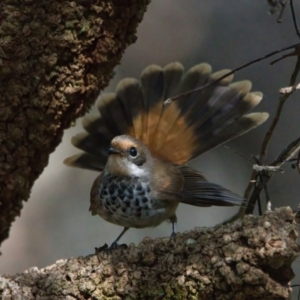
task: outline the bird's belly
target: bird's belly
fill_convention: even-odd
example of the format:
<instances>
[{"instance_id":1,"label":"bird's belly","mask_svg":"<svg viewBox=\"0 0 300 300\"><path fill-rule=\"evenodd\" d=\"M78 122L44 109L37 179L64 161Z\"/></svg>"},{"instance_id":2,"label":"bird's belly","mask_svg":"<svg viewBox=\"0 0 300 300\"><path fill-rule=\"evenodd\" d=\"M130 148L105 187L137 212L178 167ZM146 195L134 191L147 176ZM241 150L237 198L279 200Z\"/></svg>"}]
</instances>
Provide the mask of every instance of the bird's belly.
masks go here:
<instances>
[{"instance_id":1,"label":"bird's belly","mask_svg":"<svg viewBox=\"0 0 300 300\"><path fill-rule=\"evenodd\" d=\"M99 186L97 193L92 201L96 202L96 205L93 205L96 209L97 214L107 221L121 226L128 227L140 228L156 226L168 219L175 211L177 207L178 203L171 204L168 202L162 201L158 201L152 197L151 189L147 183L123 183L109 182L105 184L105 182Z\"/></svg>"}]
</instances>

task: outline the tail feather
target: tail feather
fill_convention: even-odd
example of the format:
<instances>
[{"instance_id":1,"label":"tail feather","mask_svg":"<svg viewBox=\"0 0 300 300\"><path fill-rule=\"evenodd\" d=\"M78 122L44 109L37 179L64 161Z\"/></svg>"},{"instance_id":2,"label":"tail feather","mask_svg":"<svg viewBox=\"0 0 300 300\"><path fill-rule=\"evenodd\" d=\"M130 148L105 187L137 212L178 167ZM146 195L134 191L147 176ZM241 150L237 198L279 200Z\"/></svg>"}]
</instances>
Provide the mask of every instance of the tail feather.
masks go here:
<instances>
[{"instance_id":1,"label":"tail feather","mask_svg":"<svg viewBox=\"0 0 300 300\"><path fill-rule=\"evenodd\" d=\"M228 76L217 83L213 84L202 90L181 97L167 106L162 103L168 98L196 88L221 77L230 70L223 70L213 73L210 65L205 63L193 66L185 75L183 66L176 62L170 64L163 68L152 64L141 73L141 82L135 79L129 78L124 79L118 84L116 92L100 96L98 107L100 113L98 117L90 116L83 118L83 125L90 137L80 136L73 141L75 146L89 153L95 157L100 155L98 168L105 159L105 154L99 154L110 142L117 135L125 134L133 136L146 144L153 155L176 164L183 164L206 151L242 134L264 122L269 115L265 113L257 113L245 115L261 101L263 95L258 92L250 92L251 86L251 81L243 81L232 83L233 75ZM86 158L85 157L73 162L81 166L86 159L90 166L91 157ZM97 150L91 149L98 146Z\"/></svg>"},{"instance_id":2,"label":"tail feather","mask_svg":"<svg viewBox=\"0 0 300 300\"><path fill-rule=\"evenodd\" d=\"M178 143L178 136L185 127L188 120L185 117L187 111L191 109L191 105L196 101L193 100L202 100L199 97L199 92L198 97L194 94L182 97L178 102L165 106L160 122L159 131L160 136L156 139L156 143L154 148L157 155L157 153L165 159L179 163L176 158L182 156L184 151L186 153L185 149L181 149L180 153L174 153L174 148ZM211 74L211 66L205 63L202 63L191 68L182 78L178 88L178 92L181 93L195 88L208 82ZM191 148L190 138L186 137L184 142L186 143L185 148Z\"/></svg>"},{"instance_id":3,"label":"tail feather","mask_svg":"<svg viewBox=\"0 0 300 300\"><path fill-rule=\"evenodd\" d=\"M125 78L119 82L117 89L117 93L118 99L122 102L128 121L129 128L127 134L131 135L137 138L142 140L143 136L143 128L142 124L145 122L143 120L147 117L145 108L144 107L143 96L141 91L141 87L139 81L133 78Z\"/></svg>"},{"instance_id":4,"label":"tail feather","mask_svg":"<svg viewBox=\"0 0 300 300\"><path fill-rule=\"evenodd\" d=\"M177 100L174 106L177 110L178 114L173 122L172 126L168 133L167 139L160 145L160 149L170 157L170 153L174 153L171 156L173 161L182 164L191 159L191 153L193 153L193 149L197 147L195 143L196 139L195 133L200 134L195 132L195 128L205 121L213 112L215 103L218 103L219 97L228 89L227 85L232 82L233 76L230 76L225 78L218 83L218 86L212 85L202 90L183 97ZM211 67L205 63L192 67L182 79L180 93L181 93L199 86L206 84L207 82L215 80L219 78L230 70L222 70L211 74ZM180 139L181 143L176 142Z\"/></svg>"},{"instance_id":5,"label":"tail feather","mask_svg":"<svg viewBox=\"0 0 300 300\"><path fill-rule=\"evenodd\" d=\"M195 143L200 146L198 146L192 156L192 157L196 157L201 154L222 144L245 133L261 124L266 121L269 115L268 113L252 113L245 115L236 121L232 120L231 121L226 128L225 124L221 131L216 131L215 138L211 138L211 131L202 136L198 137L198 141ZM205 143L200 143L205 140ZM218 130L219 128L215 129Z\"/></svg>"},{"instance_id":6,"label":"tail feather","mask_svg":"<svg viewBox=\"0 0 300 300\"><path fill-rule=\"evenodd\" d=\"M179 88L179 93L183 93L190 90L194 89L207 83L210 79L212 69L210 65L206 63L202 63L195 66L190 69L182 78ZM184 96L177 100L175 105L171 104L177 108L178 114L174 119L173 125L172 127L172 131L177 131L182 129L182 125L180 125L180 121L178 124L176 121L187 114L197 102L204 102L206 97L202 97L204 93L209 93L209 89L205 90L197 93L197 96L193 93L189 95Z\"/></svg>"},{"instance_id":7,"label":"tail feather","mask_svg":"<svg viewBox=\"0 0 300 300\"><path fill-rule=\"evenodd\" d=\"M182 78L180 86L180 90L181 92L185 92L205 84L209 81L211 75L212 69L212 68L209 64L205 63L201 63L201 64L196 65L189 69L185 75Z\"/></svg>"},{"instance_id":8,"label":"tail feather","mask_svg":"<svg viewBox=\"0 0 300 300\"><path fill-rule=\"evenodd\" d=\"M205 116L201 119L202 124L211 117L218 118L222 116L226 116L226 119L230 118L233 112L238 112L240 107L243 106L244 98L250 90L252 84L248 81L241 81L243 82L238 82L231 84L227 87L223 86L219 86L214 89L212 96L211 94L207 101L203 106L198 108L202 112L201 116ZM199 121L196 127L200 127Z\"/></svg>"},{"instance_id":9,"label":"tail feather","mask_svg":"<svg viewBox=\"0 0 300 300\"><path fill-rule=\"evenodd\" d=\"M244 81L233 84L228 87L216 87L213 93L204 104L195 106L193 108L185 117L188 122L188 126L182 126L181 132L177 132L177 137L182 143L169 146L169 151L173 150L177 155L176 160L182 163L185 162L203 153L208 150L221 144L237 136L242 134L258 125L252 124L250 128L244 128L234 127L226 137L223 135L219 135L220 132L231 124L235 122L260 102L262 98L262 94L257 92L248 93L251 87L251 83L248 81ZM182 144L190 144L190 149L189 153L180 151ZM241 132L239 131L235 133L234 131L240 129L244 130ZM266 120L266 114L262 117ZM210 145L210 147L205 146Z\"/></svg>"},{"instance_id":10,"label":"tail feather","mask_svg":"<svg viewBox=\"0 0 300 300\"><path fill-rule=\"evenodd\" d=\"M109 144L107 145L103 144L101 140L97 139L96 139L92 136L86 133L80 133L76 135L71 139L72 144L79 149L91 154L97 157L104 156L102 157L107 158L107 149Z\"/></svg>"},{"instance_id":11,"label":"tail feather","mask_svg":"<svg viewBox=\"0 0 300 300\"><path fill-rule=\"evenodd\" d=\"M217 71L211 74L210 79L210 81L213 81L218 79L225 75L231 71L230 69L222 69L224 70ZM233 74L230 75L224 78L220 81L219 80L218 85L225 86L229 85L232 81L234 77Z\"/></svg>"},{"instance_id":12,"label":"tail feather","mask_svg":"<svg viewBox=\"0 0 300 300\"><path fill-rule=\"evenodd\" d=\"M92 136L96 139L100 140L103 144L108 145L115 135L110 129L107 125L107 124L103 118L99 117L99 115L98 115L93 114L85 116L82 120L82 124L84 129Z\"/></svg>"},{"instance_id":13,"label":"tail feather","mask_svg":"<svg viewBox=\"0 0 300 300\"><path fill-rule=\"evenodd\" d=\"M165 143L171 129L180 113L177 106L171 105L166 106L161 103L162 107L162 112L159 119L156 132L156 136L155 140L152 146L152 151L160 156L162 156L158 154L161 153L161 149ZM184 70L183 66L179 63L175 62L167 65L163 70L164 90L164 100L170 97L176 95L180 91L179 89L182 76Z\"/></svg>"},{"instance_id":14,"label":"tail feather","mask_svg":"<svg viewBox=\"0 0 300 300\"><path fill-rule=\"evenodd\" d=\"M126 118L126 111L121 101L120 101L115 93L110 93L102 95L100 101L98 101L98 109L102 118L103 118L110 130L115 136L121 134L125 131L126 132L128 132L130 127L129 126L128 121Z\"/></svg>"},{"instance_id":15,"label":"tail feather","mask_svg":"<svg viewBox=\"0 0 300 300\"><path fill-rule=\"evenodd\" d=\"M107 159L108 154L107 149L111 141L105 141L102 139L98 139L91 135L87 133L79 133L71 139L72 144L77 148L85 152L72 156L64 160L64 164L68 165L68 166L81 168L93 170L97 171L101 171L104 169Z\"/></svg>"},{"instance_id":16,"label":"tail feather","mask_svg":"<svg viewBox=\"0 0 300 300\"><path fill-rule=\"evenodd\" d=\"M155 142L157 127L162 114L163 109L164 93L164 83L163 70L161 67L154 65L150 65L142 72L141 77L141 82L143 98L144 105L145 111L145 118L143 121L143 140L147 145L151 145Z\"/></svg>"},{"instance_id":17,"label":"tail feather","mask_svg":"<svg viewBox=\"0 0 300 300\"><path fill-rule=\"evenodd\" d=\"M169 64L163 68L164 91L164 99L168 99L169 97L176 96L179 92L179 87L180 83L184 70L184 69L183 65L177 62L175 62Z\"/></svg>"},{"instance_id":18,"label":"tail feather","mask_svg":"<svg viewBox=\"0 0 300 300\"><path fill-rule=\"evenodd\" d=\"M219 99L218 103L207 113L206 118L203 123L199 122L195 125L196 132L199 132L199 136L207 134L210 131L213 139L216 132L220 131L230 123L234 122L240 118L243 115L249 111L261 101L262 95L258 93L250 93L242 99L236 95L230 95L232 91L228 91L228 93L224 93ZM217 136L214 137L217 138Z\"/></svg>"},{"instance_id":19,"label":"tail feather","mask_svg":"<svg viewBox=\"0 0 300 300\"><path fill-rule=\"evenodd\" d=\"M233 90L237 93L242 96L244 96L248 93L249 93L252 87L252 83L248 80L242 80L244 81L240 81L232 83L228 86L231 90Z\"/></svg>"},{"instance_id":20,"label":"tail feather","mask_svg":"<svg viewBox=\"0 0 300 300\"><path fill-rule=\"evenodd\" d=\"M100 172L104 169L107 159L102 160L103 156L97 157L96 157L88 153L82 153L75 155L68 158L64 160L64 164L68 166L73 167L91 170Z\"/></svg>"},{"instance_id":21,"label":"tail feather","mask_svg":"<svg viewBox=\"0 0 300 300\"><path fill-rule=\"evenodd\" d=\"M184 102L182 105L180 101L179 104L181 106L186 105L189 109L188 116L185 118L190 121L189 126L194 125L194 118L199 119L212 109L214 105L222 95L226 91L228 90L227 86L230 84L233 79L233 74L223 79L219 82L217 86L213 84L202 90L189 96L190 102L187 106ZM226 69L214 73L210 75L209 82L216 80L223 76L230 71Z\"/></svg>"}]
</instances>

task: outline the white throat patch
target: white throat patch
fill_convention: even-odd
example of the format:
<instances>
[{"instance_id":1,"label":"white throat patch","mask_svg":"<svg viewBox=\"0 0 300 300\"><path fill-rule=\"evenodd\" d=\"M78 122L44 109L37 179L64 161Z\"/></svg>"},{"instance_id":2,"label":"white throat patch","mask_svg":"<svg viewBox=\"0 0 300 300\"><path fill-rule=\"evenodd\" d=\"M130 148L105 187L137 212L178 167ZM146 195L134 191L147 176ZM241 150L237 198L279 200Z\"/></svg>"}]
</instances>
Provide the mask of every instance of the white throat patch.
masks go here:
<instances>
[{"instance_id":1,"label":"white throat patch","mask_svg":"<svg viewBox=\"0 0 300 300\"><path fill-rule=\"evenodd\" d=\"M130 173L134 176L135 176L139 177L144 176L146 175L146 171L143 169L139 167L133 163L129 161L126 159L124 159L123 162L128 169Z\"/></svg>"}]
</instances>

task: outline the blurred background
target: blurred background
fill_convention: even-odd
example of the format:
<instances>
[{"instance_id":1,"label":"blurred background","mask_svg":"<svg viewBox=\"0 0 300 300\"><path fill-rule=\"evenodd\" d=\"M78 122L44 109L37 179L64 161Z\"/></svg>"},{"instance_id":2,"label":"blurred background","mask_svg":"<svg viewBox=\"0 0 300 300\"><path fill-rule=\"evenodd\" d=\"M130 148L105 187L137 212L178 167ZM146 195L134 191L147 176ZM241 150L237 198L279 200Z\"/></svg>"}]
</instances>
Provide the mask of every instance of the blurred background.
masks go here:
<instances>
[{"instance_id":1,"label":"blurred background","mask_svg":"<svg viewBox=\"0 0 300 300\"><path fill-rule=\"evenodd\" d=\"M120 65L115 69L116 74L106 91L113 91L118 81L126 76L138 77L145 66L154 63L164 66L170 62L179 61L188 69L199 62L209 62L215 71L225 68L234 68L276 50L298 42L292 22L290 11L286 10L281 24L276 23L276 16L269 16L267 1L242 0L238 1L232 0L223 1L217 0L204 1L194 0L185 1L179 0L153 0L138 30L138 41L126 50ZM43 267L53 263L58 259L82 256L94 253L94 247L102 246L105 242L109 244L117 237L122 228L106 222L97 216L92 217L88 210L90 188L98 173L65 167L61 162L67 157L78 152L70 143L71 137L82 130L80 119L76 125L65 132L63 141L50 158L49 165L35 184L30 199L24 206L21 217L17 218L11 229L9 239L2 244L0 262L0 273L14 274L33 266ZM271 59L263 61L239 72L235 76L235 80L250 79L253 83L253 89L264 92L264 99L256 110L269 112L271 116L268 122L257 129L229 143L230 148L248 157L258 154L263 138L274 115L278 102L278 89L287 86L297 58L293 57L269 66ZM224 186L242 195L249 180L252 168L251 163L235 153L221 146L195 160L189 164L205 173L208 179ZM265 164L270 162L293 140L300 136L299 115L300 110L299 91L286 102L281 120L268 148ZM183 232L191 229L196 226L211 227L225 220L236 213L237 208L196 208L181 204L178 210L178 231ZM299 204L300 175L287 164L284 173L277 173L268 184L273 207L290 205L294 210ZM132 229L122 238L121 243L139 243L146 235L152 238L171 235L171 224L165 223L156 228L144 229ZM295 264L296 277L294 283L300 283L299 258ZM295 9L300 12L299 2Z\"/></svg>"}]
</instances>

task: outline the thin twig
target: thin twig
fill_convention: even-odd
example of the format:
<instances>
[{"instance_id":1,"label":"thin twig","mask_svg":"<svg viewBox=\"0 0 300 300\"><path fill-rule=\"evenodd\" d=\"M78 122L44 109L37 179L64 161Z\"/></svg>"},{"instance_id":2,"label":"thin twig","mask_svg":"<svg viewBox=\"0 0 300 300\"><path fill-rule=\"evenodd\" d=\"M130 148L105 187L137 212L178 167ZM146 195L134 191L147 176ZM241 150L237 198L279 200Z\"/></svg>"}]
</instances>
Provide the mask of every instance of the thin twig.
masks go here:
<instances>
[{"instance_id":1,"label":"thin twig","mask_svg":"<svg viewBox=\"0 0 300 300\"><path fill-rule=\"evenodd\" d=\"M290 4L292 16L293 22L296 32L296 33L300 39L300 34L299 29L297 23L297 21L294 8L293 0L290 0Z\"/></svg>"},{"instance_id":2,"label":"thin twig","mask_svg":"<svg viewBox=\"0 0 300 300\"><path fill-rule=\"evenodd\" d=\"M258 172L266 171L267 172L272 172L281 171L283 170L279 167L281 166L266 166L255 164L253 166L253 170L257 171Z\"/></svg>"},{"instance_id":3,"label":"thin twig","mask_svg":"<svg viewBox=\"0 0 300 300\"><path fill-rule=\"evenodd\" d=\"M298 154L296 166L299 174L300 174L300 150Z\"/></svg>"},{"instance_id":4,"label":"thin twig","mask_svg":"<svg viewBox=\"0 0 300 300\"><path fill-rule=\"evenodd\" d=\"M282 22L282 17L287 4L289 1L287 0L288 1L283 2L285 1L281 2L281 6L282 6L278 16L277 18L277 22L280 23Z\"/></svg>"},{"instance_id":5,"label":"thin twig","mask_svg":"<svg viewBox=\"0 0 300 300\"><path fill-rule=\"evenodd\" d=\"M283 94L279 99L279 104L277 108L276 114L273 120L267 133L266 134L264 139L262 145L260 153L260 159L263 159L266 154L266 150L269 142L276 127L280 118L283 108L284 104L291 94ZM291 86L295 85L295 82L298 74L300 70L300 56L297 57L297 62L291 77L289 85Z\"/></svg>"},{"instance_id":6,"label":"thin twig","mask_svg":"<svg viewBox=\"0 0 300 300\"><path fill-rule=\"evenodd\" d=\"M299 152L300 148L300 138L298 138L295 140L286 147L280 154L270 165L271 166L280 168L283 164L290 160ZM257 199L259 199L260 192L264 189L264 185L262 184L256 184L254 189L252 192L250 197L246 208L244 213L241 208L238 215L240 215L253 213L255 202L256 204ZM273 176L274 172L270 169L268 171L264 171L263 178L266 180L265 185L270 179ZM254 171L255 173L255 177L257 177L259 173L258 171Z\"/></svg>"},{"instance_id":7,"label":"thin twig","mask_svg":"<svg viewBox=\"0 0 300 300\"><path fill-rule=\"evenodd\" d=\"M219 82L225 78L231 75L232 75L238 71L258 62L259 62L276 54L295 48L300 47L300 43L298 43L291 46L286 47L279 50L274 51L264 56L249 62L227 73L219 78L197 88L192 90L187 91L176 96L172 97L169 98L164 101L164 105L172 103L174 101L186 96L202 90L206 88L211 85L215 84Z\"/></svg>"},{"instance_id":8,"label":"thin twig","mask_svg":"<svg viewBox=\"0 0 300 300\"><path fill-rule=\"evenodd\" d=\"M298 84L294 86L290 86L286 87L280 89L279 92L281 94L293 93L295 90L299 90L300 88L300 83L298 83Z\"/></svg>"},{"instance_id":9,"label":"thin twig","mask_svg":"<svg viewBox=\"0 0 300 300\"><path fill-rule=\"evenodd\" d=\"M283 108L284 104L291 94L283 94L279 99L279 104L277 108L276 114L273 120L267 133L266 134L264 139L262 145L260 153L260 158L263 159L266 154L266 150L273 133L277 125L281 115ZM291 86L295 85L295 82L298 74L300 70L300 56L297 57L297 62L291 77L290 81L289 86Z\"/></svg>"},{"instance_id":10,"label":"thin twig","mask_svg":"<svg viewBox=\"0 0 300 300\"><path fill-rule=\"evenodd\" d=\"M300 54L300 47L298 46L296 46L293 51L287 54L283 55L279 58L271 62L270 61L270 65L272 65L288 57L297 56L299 56Z\"/></svg>"},{"instance_id":11,"label":"thin twig","mask_svg":"<svg viewBox=\"0 0 300 300\"><path fill-rule=\"evenodd\" d=\"M300 137L299 137L287 146L279 155L270 166L272 166L281 167L285 162L289 161L299 152L300 148Z\"/></svg>"},{"instance_id":12,"label":"thin twig","mask_svg":"<svg viewBox=\"0 0 300 300\"><path fill-rule=\"evenodd\" d=\"M276 50L264 56L249 62L243 65L228 72L219 78L199 87L192 90L187 91L176 96L172 97L169 98L164 101L164 105L169 104L176 100L191 94L202 90L206 88L211 85L215 84L219 82L225 78L236 73L236 72L241 70L251 65L261 61L277 54L294 48L296 50L295 51L280 58L272 62L271 64L273 64L278 61L288 56L292 56L294 54L298 51L300 47L300 43L298 43L281 49L280 50ZM290 1L294 24L296 31L300 38L300 35L297 24L295 14L293 3L293 1L292 0ZM283 8L282 11L288 2L287 0L286 2L281 4Z\"/></svg>"},{"instance_id":13,"label":"thin twig","mask_svg":"<svg viewBox=\"0 0 300 300\"><path fill-rule=\"evenodd\" d=\"M227 149L243 158L248 161L252 164L253 162L253 160L252 160L246 156L239 152L230 148L229 146L225 145L226 146L222 146L226 149Z\"/></svg>"},{"instance_id":14,"label":"thin twig","mask_svg":"<svg viewBox=\"0 0 300 300\"><path fill-rule=\"evenodd\" d=\"M281 1L270 1L268 0L269 5L272 6L272 9L269 10L269 13L272 15L279 10L278 16L277 18L277 22L280 23L282 22L282 19L283 13L285 9L287 4L288 4L289 0Z\"/></svg>"},{"instance_id":15,"label":"thin twig","mask_svg":"<svg viewBox=\"0 0 300 300\"><path fill-rule=\"evenodd\" d=\"M248 186L250 186L252 192L247 203L246 207L241 207L239 211L233 216L229 219L222 223L223 224L230 223L244 216L245 214L249 214L253 213L254 207L257 200L260 196L260 192L262 191L264 187L261 181L258 181L259 172L253 171L251 179ZM290 143L269 166L276 166L281 167L285 163L292 160L292 159L300 150L300 137ZM274 172L267 172L265 170L263 176L267 177L268 180L272 177ZM253 158L259 166L259 159L253 157ZM259 204L259 211L261 211L260 202ZM297 155L300 161L300 154ZM253 187L254 184L254 189Z\"/></svg>"},{"instance_id":16,"label":"thin twig","mask_svg":"<svg viewBox=\"0 0 300 300\"><path fill-rule=\"evenodd\" d=\"M283 94L279 99L279 103L278 105L276 114L271 124L269 129L264 138L260 152L260 158L263 159L266 153L266 150L270 140L277 125L281 115L283 108L284 104L291 94ZM250 193L254 185L250 182L255 179L257 175L257 171L253 170L250 181L246 189L244 194L244 198L247 199L249 198L247 211L251 213L253 212L255 203L257 201L253 198L253 194L250 198ZM300 56L297 57L297 62L290 80L289 86L291 86L295 85L296 78L300 70Z\"/></svg>"},{"instance_id":17,"label":"thin twig","mask_svg":"<svg viewBox=\"0 0 300 300\"><path fill-rule=\"evenodd\" d=\"M258 194L258 201L259 199L258 204L258 210L260 217L262 214L262 210L260 198L260 194Z\"/></svg>"},{"instance_id":18,"label":"thin twig","mask_svg":"<svg viewBox=\"0 0 300 300\"><path fill-rule=\"evenodd\" d=\"M275 166L280 167L285 163L293 158L300 150L300 138L298 138L295 140L286 147L280 154L270 165L270 166L277 167ZM254 209L255 204L257 199L257 194L259 194L263 188L264 187L259 187L257 190L253 190L250 197L244 213L247 214L252 214ZM268 177L268 182L272 176L274 172L269 172L265 175ZM254 170L252 174L252 175L255 179L259 173L259 172ZM239 213L243 214L242 208L241 208ZM252 183L251 185L250 182L248 186L252 187Z\"/></svg>"}]
</instances>

